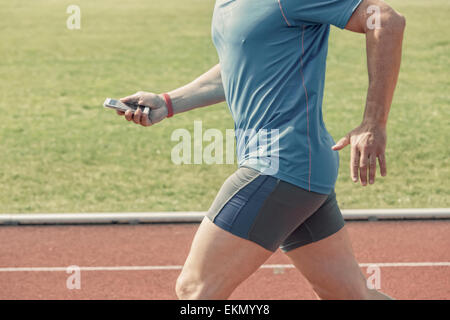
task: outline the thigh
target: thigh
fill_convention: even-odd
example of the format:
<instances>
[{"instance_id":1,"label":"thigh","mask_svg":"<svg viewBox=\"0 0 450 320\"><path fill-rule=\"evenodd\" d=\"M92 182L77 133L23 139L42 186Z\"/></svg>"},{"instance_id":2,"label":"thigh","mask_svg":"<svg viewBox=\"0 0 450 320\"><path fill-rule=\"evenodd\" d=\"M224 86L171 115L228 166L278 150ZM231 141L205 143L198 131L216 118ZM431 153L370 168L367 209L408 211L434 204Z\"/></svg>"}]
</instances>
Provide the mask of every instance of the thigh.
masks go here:
<instances>
[{"instance_id":1,"label":"thigh","mask_svg":"<svg viewBox=\"0 0 450 320\"><path fill-rule=\"evenodd\" d=\"M299 247L286 253L296 267L309 281L320 298L329 299L359 299L365 296L367 292L366 280L355 258L347 231L344 226L337 232L319 241L310 243L304 246Z\"/></svg>"},{"instance_id":2,"label":"thigh","mask_svg":"<svg viewBox=\"0 0 450 320\"><path fill-rule=\"evenodd\" d=\"M212 291L221 292L224 299L243 281L258 269L272 254L272 252L250 241L234 235L220 228L205 217L200 226L195 236L188 256L184 265L180 277L184 277L195 283L200 283Z\"/></svg>"},{"instance_id":3,"label":"thigh","mask_svg":"<svg viewBox=\"0 0 450 320\"><path fill-rule=\"evenodd\" d=\"M240 168L225 181L209 210L207 215L202 222L194 238L189 254L182 271L180 278L204 287L208 287L208 290L215 292L219 291L228 294L238 285L256 270L268 259L273 252L252 241L245 236L247 230L251 224L254 213L254 208L260 197L256 196L265 185L266 193L270 191L265 179L255 170L248 168Z\"/></svg>"}]
</instances>

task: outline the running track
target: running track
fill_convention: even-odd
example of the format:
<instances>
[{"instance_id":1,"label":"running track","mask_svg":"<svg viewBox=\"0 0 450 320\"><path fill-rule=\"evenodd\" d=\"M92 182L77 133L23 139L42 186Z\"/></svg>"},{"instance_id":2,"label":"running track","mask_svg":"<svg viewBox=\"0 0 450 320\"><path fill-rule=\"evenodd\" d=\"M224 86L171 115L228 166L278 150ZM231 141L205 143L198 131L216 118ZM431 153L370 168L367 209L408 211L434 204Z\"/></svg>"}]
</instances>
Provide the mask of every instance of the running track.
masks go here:
<instances>
[{"instance_id":1,"label":"running track","mask_svg":"<svg viewBox=\"0 0 450 320\"><path fill-rule=\"evenodd\" d=\"M197 224L147 224L143 225L29 226L0 226L0 299L175 299L174 283L189 249ZM431 220L426 221L403 221L347 222L355 253L365 275L367 265L372 263L379 264L381 272L381 290L397 299L450 299L450 220ZM230 299L313 299L314 295L306 280L294 269L290 267L287 259L279 250L267 263L236 290ZM81 266L81 289L67 290L66 281L69 276L65 269L71 265Z\"/></svg>"}]
</instances>

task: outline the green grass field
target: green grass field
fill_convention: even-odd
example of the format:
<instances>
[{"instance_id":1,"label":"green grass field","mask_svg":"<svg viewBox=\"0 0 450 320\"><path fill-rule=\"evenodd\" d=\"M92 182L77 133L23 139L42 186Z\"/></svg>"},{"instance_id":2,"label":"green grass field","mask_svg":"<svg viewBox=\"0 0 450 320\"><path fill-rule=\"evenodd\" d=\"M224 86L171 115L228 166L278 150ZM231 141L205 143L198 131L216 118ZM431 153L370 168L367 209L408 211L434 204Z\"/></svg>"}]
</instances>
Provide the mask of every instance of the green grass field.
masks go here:
<instances>
[{"instance_id":1,"label":"green grass field","mask_svg":"<svg viewBox=\"0 0 450 320\"><path fill-rule=\"evenodd\" d=\"M0 212L86 212L206 210L225 178L235 170L235 165L174 165L170 158L171 149L177 143L170 140L171 133L178 128L193 130L193 120L203 120L203 128L218 128L223 132L234 125L225 103L179 115L154 127L144 128L127 122L101 106L106 97L120 97L142 90L156 92L167 91L187 83L217 63L218 59L210 37L210 26L214 0L128 0L67 1L63 0L0 0L0 120ZM352 183L349 177L349 148L341 152L341 168L336 190L341 208L450 207L449 129L450 125L450 2L446 0L396 0L387 1L406 16L407 26L402 69L388 125L388 176L365 188ZM336 140L360 123L362 118L367 82L364 36L332 28L324 103L324 115L328 130ZM81 7L81 30L68 30L66 9L72 3Z\"/></svg>"}]
</instances>

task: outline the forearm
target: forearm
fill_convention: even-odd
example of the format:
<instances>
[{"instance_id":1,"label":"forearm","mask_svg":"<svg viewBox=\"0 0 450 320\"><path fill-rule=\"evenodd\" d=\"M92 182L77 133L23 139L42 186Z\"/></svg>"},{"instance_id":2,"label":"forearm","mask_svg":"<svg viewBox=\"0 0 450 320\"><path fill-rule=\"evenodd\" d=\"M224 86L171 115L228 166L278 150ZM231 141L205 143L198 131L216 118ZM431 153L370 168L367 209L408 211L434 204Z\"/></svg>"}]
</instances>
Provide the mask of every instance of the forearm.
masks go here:
<instances>
[{"instance_id":1,"label":"forearm","mask_svg":"<svg viewBox=\"0 0 450 320\"><path fill-rule=\"evenodd\" d=\"M336 151L343 149L346 145L351 145L350 164L351 177L354 182L358 182L358 173L363 186L374 183L376 170L376 161L378 157L381 175L385 176L387 172L385 156L386 140L386 125L399 73L401 58L403 34L405 26L405 19L384 2L380 0L364 0L358 7L347 24L346 29L352 31L366 34L367 59L369 78L369 85L365 110L362 124L351 131L331 148ZM374 16L370 14L374 8L379 19L378 23L372 24Z\"/></svg>"},{"instance_id":2,"label":"forearm","mask_svg":"<svg viewBox=\"0 0 450 320\"><path fill-rule=\"evenodd\" d=\"M405 21L403 17L391 9L387 12L382 12L380 27L374 29L366 28L366 37L367 60L369 79L369 84L367 96L366 106L364 114L363 123L385 127L386 125L397 82L401 61L403 33L405 26Z\"/></svg>"},{"instance_id":3,"label":"forearm","mask_svg":"<svg viewBox=\"0 0 450 320\"><path fill-rule=\"evenodd\" d=\"M225 96L221 76L220 64L218 64L190 83L184 86L169 92L168 93L172 101L174 114L181 113L192 109L206 106L225 101Z\"/></svg>"}]
</instances>

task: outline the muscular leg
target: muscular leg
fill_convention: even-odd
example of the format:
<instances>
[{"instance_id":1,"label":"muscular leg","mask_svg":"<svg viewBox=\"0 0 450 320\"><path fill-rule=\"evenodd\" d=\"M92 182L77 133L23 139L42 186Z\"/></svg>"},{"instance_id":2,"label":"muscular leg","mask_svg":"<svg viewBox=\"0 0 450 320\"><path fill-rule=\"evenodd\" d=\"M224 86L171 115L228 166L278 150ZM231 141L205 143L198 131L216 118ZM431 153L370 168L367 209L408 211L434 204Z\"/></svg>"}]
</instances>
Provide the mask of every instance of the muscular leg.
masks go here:
<instances>
[{"instance_id":1,"label":"muscular leg","mask_svg":"<svg viewBox=\"0 0 450 320\"><path fill-rule=\"evenodd\" d=\"M204 218L195 236L188 256L181 273L178 278L176 285L176 292L179 299L227 299L236 287L253 273L272 255L271 251L267 250L253 242L243 239L223 230L211 222L208 218Z\"/></svg>"},{"instance_id":2,"label":"muscular leg","mask_svg":"<svg viewBox=\"0 0 450 320\"><path fill-rule=\"evenodd\" d=\"M366 280L354 256L347 230L344 226L340 231L324 239L298 248L286 253L296 267L307 279L311 284L317 296L321 299L392 299L384 294L375 290L367 288Z\"/></svg>"}]
</instances>

